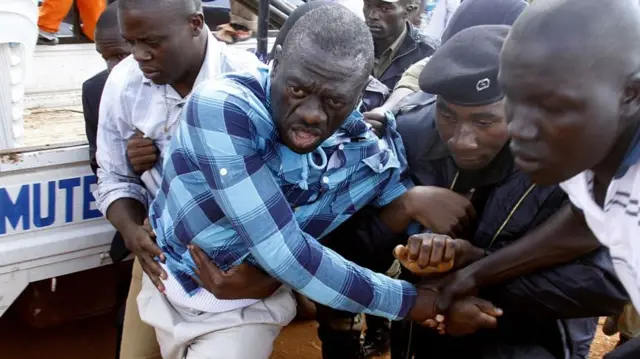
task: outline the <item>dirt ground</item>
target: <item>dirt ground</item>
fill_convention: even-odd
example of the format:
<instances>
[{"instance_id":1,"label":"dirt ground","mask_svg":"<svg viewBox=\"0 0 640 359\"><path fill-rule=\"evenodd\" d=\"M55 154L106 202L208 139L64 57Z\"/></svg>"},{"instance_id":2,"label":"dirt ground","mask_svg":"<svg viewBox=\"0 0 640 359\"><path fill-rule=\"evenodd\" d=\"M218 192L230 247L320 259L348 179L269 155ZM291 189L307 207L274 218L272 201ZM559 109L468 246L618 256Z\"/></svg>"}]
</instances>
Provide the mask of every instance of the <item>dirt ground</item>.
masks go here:
<instances>
[{"instance_id":1,"label":"dirt ground","mask_svg":"<svg viewBox=\"0 0 640 359\"><path fill-rule=\"evenodd\" d=\"M115 355L115 328L112 314L105 315L56 327L43 329L35 329L24 326L12 313L8 313L0 319L0 358L5 359L83 359L113 359ZM298 321L293 323L285 329L275 343L275 348L271 359L320 359L320 343L316 335L316 326L314 321ZM592 348L590 359L599 359L616 345L617 337L605 337L599 329ZM377 359L389 359L388 355Z\"/></svg>"},{"instance_id":2,"label":"dirt ground","mask_svg":"<svg viewBox=\"0 0 640 359\"><path fill-rule=\"evenodd\" d=\"M276 341L274 353L270 359L296 359L300 358L311 359L321 359L320 350L320 342L315 334L316 326L314 322L296 322L286 328ZM592 345L589 359L599 359L614 348L618 339L617 335L613 337L607 337L601 332L602 318L596 336ZM390 359L389 354L376 359Z\"/></svg>"}]
</instances>

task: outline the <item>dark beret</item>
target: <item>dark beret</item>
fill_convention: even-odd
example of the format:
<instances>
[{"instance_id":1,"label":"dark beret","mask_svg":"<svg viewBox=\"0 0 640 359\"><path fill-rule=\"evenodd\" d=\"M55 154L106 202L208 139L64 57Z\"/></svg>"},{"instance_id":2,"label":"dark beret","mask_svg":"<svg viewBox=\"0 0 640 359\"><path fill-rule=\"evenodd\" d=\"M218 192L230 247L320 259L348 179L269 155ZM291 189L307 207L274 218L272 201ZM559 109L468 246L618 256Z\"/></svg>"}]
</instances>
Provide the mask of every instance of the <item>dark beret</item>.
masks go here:
<instances>
[{"instance_id":1,"label":"dark beret","mask_svg":"<svg viewBox=\"0 0 640 359\"><path fill-rule=\"evenodd\" d=\"M497 82L499 66L499 55L510 28L508 25L481 25L468 28L453 36L435 52L426 65L420 75L419 84L422 91L440 96L450 103L467 106L480 106L500 101L504 96Z\"/></svg>"}]
</instances>

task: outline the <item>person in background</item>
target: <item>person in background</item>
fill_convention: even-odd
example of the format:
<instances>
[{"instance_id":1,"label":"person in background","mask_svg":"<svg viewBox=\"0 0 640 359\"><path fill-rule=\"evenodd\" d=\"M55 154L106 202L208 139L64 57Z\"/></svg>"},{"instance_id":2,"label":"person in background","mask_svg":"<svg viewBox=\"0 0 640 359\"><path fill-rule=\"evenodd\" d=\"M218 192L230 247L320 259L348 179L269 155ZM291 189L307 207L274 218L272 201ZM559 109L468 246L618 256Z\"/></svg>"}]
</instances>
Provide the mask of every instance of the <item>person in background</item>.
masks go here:
<instances>
[{"instance_id":1,"label":"person in background","mask_svg":"<svg viewBox=\"0 0 640 359\"><path fill-rule=\"evenodd\" d=\"M219 25L214 33L214 37L219 41L229 44L245 41L251 38L257 30L257 22L258 18L256 14L236 0L230 0L230 23Z\"/></svg>"},{"instance_id":2,"label":"person in background","mask_svg":"<svg viewBox=\"0 0 640 359\"><path fill-rule=\"evenodd\" d=\"M419 33L415 26L408 21L410 17L417 9L416 0L364 0L364 6L363 10L366 23L374 40L375 50L375 64L372 75L389 88L392 89L405 71L414 63L432 54L435 50L436 45Z\"/></svg>"},{"instance_id":3,"label":"person in background","mask_svg":"<svg viewBox=\"0 0 640 359\"><path fill-rule=\"evenodd\" d=\"M453 16L441 38L443 44L451 37L466 28L478 25L502 24L511 25L527 6L527 2L523 0L466 0L458 9ZM367 120L376 124L384 120L384 113L390 111L393 113L397 112L398 106L405 97L420 90L418 82L419 76L428 60L427 56L408 68L392 90L394 90L383 105L364 114Z\"/></svg>"},{"instance_id":4,"label":"person in background","mask_svg":"<svg viewBox=\"0 0 640 359\"><path fill-rule=\"evenodd\" d=\"M605 7L597 0L535 0L516 22L502 52L499 81L507 97L507 116L515 163L538 184L559 184L568 195L573 207L556 220L554 227L547 230L554 236L532 236L469 266L441 288L440 308L446 308L449 300L480 286L521 275L535 268L554 264L599 245L593 237L585 237L584 232L591 233L610 250L617 276L623 284L636 310L640 310L640 245L638 241L639 225L637 214L640 149L640 50L636 44L640 43L640 4L634 0L615 1ZM604 358L636 358L640 348L640 339L635 337Z\"/></svg>"},{"instance_id":5,"label":"person in background","mask_svg":"<svg viewBox=\"0 0 640 359\"><path fill-rule=\"evenodd\" d=\"M470 198L476 216L453 232L460 248L466 248L456 260L455 271L523 239L528 233L544 223L565 205L568 198L558 186L540 186L532 183L525 173L516 169L510 152L505 107L505 98L497 83L500 51L509 31L507 25L482 25L464 29L443 44L426 65L420 80L422 92L412 95L412 108L398 114L398 127L407 153L410 170L415 183L440 189L439 196L431 200L438 204L444 218L464 209L454 204L459 196ZM456 358L563 358L565 351L573 353L574 341L566 340L566 319L598 316L614 313L621 309L627 297L615 274L606 248L566 264L481 290L475 295L492 302L504 311L495 330L477 331L472 323L465 323L464 312L454 307L449 310L445 324L448 335L443 337L431 330L408 324L404 326L394 324L394 351L398 354L410 348L417 359L450 355ZM578 323L593 323L593 319L573 319ZM574 327L567 329L573 335Z\"/></svg>"},{"instance_id":6,"label":"person in background","mask_svg":"<svg viewBox=\"0 0 640 359\"><path fill-rule=\"evenodd\" d=\"M460 5L460 0L422 0L423 3L426 2L425 8L433 7L433 9L429 11L426 10L421 12L421 17L420 30L427 36L435 41L439 44L442 36L452 17Z\"/></svg>"},{"instance_id":7,"label":"person in background","mask_svg":"<svg viewBox=\"0 0 640 359\"><path fill-rule=\"evenodd\" d=\"M39 34L38 42L41 44L53 45L58 44L59 40L56 34L59 30L60 25L71 9L74 3L74 0L44 0L39 9L39 16L38 20ZM105 0L75 0L82 22L82 31L89 39L93 41L96 24L100 15L104 10L106 6Z\"/></svg>"},{"instance_id":8,"label":"person in background","mask_svg":"<svg viewBox=\"0 0 640 359\"><path fill-rule=\"evenodd\" d=\"M159 277L166 275L153 259L160 251L143 226L149 201L155 196L162 173L162 152L170 140L187 99L193 87L224 72L241 71L260 62L255 56L245 51L234 50L215 40L204 23L200 0L118 0L119 29L122 36L132 47L132 56L126 58L113 68L106 82L101 99L97 137L98 188L94 193L99 209L121 234L127 248L137 257L133 265L132 278L127 300L121 349L121 359L161 358L154 330L141 321L136 300L141 288L143 270L160 285ZM129 161L130 154L139 159L134 162ZM150 162L153 167L145 167Z\"/></svg>"},{"instance_id":9,"label":"person in background","mask_svg":"<svg viewBox=\"0 0 640 359\"><path fill-rule=\"evenodd\" d=\"M82 100L86 134L89 145L90 165L92 170L96 175L98 167L95 156L96 150L96 141L98 128L100 99L109 73L117 64L131 53L131 47L121 36L118 28L117 13L117 3L110 3L100 16L96 24L95 35L95 42L96 50L106 62L107 68L84 82L82 86ZM116 291L116 304L119 309L116 322L116 359L120 357L120 346L123 328L125 304L131 276L129 275L118 279L118 287ZM118 265L129 253L119 232L116 233L112 241L109 254L113 262Z\"/></svg>"}]
</instances>

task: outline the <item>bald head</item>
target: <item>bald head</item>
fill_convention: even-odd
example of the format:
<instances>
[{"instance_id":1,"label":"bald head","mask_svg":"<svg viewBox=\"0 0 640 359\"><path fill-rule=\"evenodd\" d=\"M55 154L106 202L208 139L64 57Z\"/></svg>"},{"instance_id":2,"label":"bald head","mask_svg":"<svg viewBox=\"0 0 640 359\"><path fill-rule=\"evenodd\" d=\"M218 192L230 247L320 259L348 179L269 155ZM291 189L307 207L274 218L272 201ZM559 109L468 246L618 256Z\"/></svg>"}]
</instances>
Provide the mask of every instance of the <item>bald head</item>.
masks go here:
<instances>
[{"instance_id":1,"label":"bald head","mask_svg":"<svg viewBox=\"0 0 640 359\"><path fill-rule=\"evenodd\" d=\"M566 180L585 170L616 166L618 146L640 121L640 5L638 0L620 0L603 2L598 0L536 0L515 22L502 50L499 81L506 95L511 146L517 164L537 182L548 184Z\"/></svg>"},{"instance_id":2,"label":"bald head","mask_svg":"<svg viewBox=\"0 0 640 359\"><path fill-rule=\"evenodd\" d=\"M592 71L597 68L608 73L604 76L621 76L620 79L640 70L640 6L638 0L620 0L603 2L599 0L536 0L516 21L503 50L505 60L534 56L537 63L547 59L558 65L568 64L580 71Z\"/></svg>"}]
</instances>

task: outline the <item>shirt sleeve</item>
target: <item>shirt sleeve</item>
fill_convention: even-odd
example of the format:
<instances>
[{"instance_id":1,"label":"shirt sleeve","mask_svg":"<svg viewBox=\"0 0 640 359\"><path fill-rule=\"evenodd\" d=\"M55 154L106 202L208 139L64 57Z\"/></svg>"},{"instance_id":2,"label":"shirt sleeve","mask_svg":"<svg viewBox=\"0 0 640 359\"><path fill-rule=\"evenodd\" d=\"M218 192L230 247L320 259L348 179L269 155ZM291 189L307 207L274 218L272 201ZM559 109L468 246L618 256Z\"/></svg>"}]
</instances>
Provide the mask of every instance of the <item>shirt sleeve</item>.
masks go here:
<instances>
[{"instance_id":1,"label":"shirt sleeve","mask_svg":"<svg viewBox=\"0 0 640 359\"><path fill-rule=\"evenodd\" d=\"M112 72L107 81L101 99L97 137L97 149L96 156L98 167L98 186L94 195L99 209L105 216L110 205L118 199L127 198L135 199L147 207L147 193L139 177L132 169L127 158L127 144L128 140L123 133L130 122L130 111L127 111L128 103L125 97L127 92L122 84L126 84L126 66L117 66Z\"/></svg>"},{"instance_id":2,"label":"shirt sleeve","mask_svg":"<svg viewBox=\"0 0 640 359\"><path fill-rule=\"evenodd\" d=\"M416 293L415 288L407 282L392 279L349 262L333 251L324 247L314 238L301 230L294 216L293 211L276 180L255 147L257 140L255 123L272 120L265 110L256 110L258 101L255 95L230 81L218 81L214 84L206 84L198 88L191 98L185 114L186 120L179 129L179 140L184 143L208 184L215 200L260 266L271 275L313 300L336 309L354 312L363 312L392 319L404 318L414 304Z\"/></svg>"},{"instance_id":3,"label":"shirt sleeve","mask_svg":"<svg viewBox=\"0 0 640 359\"><path fill-rule=\"evenodd\" d=\"M403 88L409 89L415 92L420 91L419 82L420 73L421 73L429 58L424 59L419 61L409 67L404 73L401 78L395 86L394 91L398 89Z\"/></svg>"}]
</instances>

